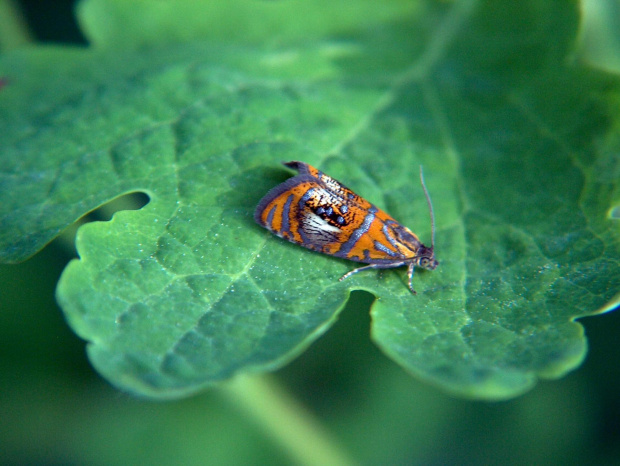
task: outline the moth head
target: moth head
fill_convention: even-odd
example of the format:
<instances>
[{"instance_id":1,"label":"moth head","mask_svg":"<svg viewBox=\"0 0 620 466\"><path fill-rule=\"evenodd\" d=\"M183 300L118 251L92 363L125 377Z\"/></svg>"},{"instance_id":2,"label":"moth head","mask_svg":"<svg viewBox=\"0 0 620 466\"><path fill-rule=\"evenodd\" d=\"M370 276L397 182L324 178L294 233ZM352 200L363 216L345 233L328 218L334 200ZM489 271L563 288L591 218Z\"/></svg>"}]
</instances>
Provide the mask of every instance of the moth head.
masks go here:
<instances>
[{"instance_id":1,"label":"moth head","mask_svg":"<svg viewBox=\"0 0 620 466\"><path fill-rule=\"evenodd\" d=\"M422 246L416 255L416 265L422 268L430 270L434 270L438 266L438 262L435 258L433 248L431 247Z\"/></svg>"}]
</instances>

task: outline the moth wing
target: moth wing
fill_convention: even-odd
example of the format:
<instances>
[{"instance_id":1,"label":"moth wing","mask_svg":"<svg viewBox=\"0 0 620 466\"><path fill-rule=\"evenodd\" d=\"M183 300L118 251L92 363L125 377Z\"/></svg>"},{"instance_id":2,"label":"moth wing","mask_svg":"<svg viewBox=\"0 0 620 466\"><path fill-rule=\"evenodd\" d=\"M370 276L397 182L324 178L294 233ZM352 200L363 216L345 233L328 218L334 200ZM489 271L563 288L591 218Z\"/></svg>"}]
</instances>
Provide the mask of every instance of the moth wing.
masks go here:
<instances>
[{"instance_id":1,"label":"moth wing","mask_svg":"<svg viewBox=\"0 0 620 466\"><path fill-rule=\"evenodd\" d=\"M355 206L361 209L366 210L370 209L373 205L340 182L314 167L306 163L298 161L284 162L285 166L299 171L300 175L308 175L316 179L327 190L334 194L339 200L338 204L346 204L350 206Z\"/></svg>"},{"instance_id":2,"label":"moth wing","mask_svg":"<svg viewBox=\"0 0 620 466\"><path fill-rule=\"evenodd\" d=\"M345 186L311 166L302 162L289 162L284 165L299 171L299 175L288 179L268 192L259 203L255 213L255 221L280 237L310 249L354 261L387 265L401 262L414 256L417 245L404 244L400 235L396 235L399 228L403 228L390 216L353 192Z\"/></svg>"},{"instance_id":3,"label":"moth wing","mask_svg":"<svg viewBox=\"0 0 620 466\"><path fill-rule=\"evenodd\" d=\"M316 184L316 180L307 175L298 175L285 181L271 189L261 200L255 210L254 218L257 223L278 235L287 239L292 239L292 233L290 221L291 217L291 210L297 213L299 202L304 193L311 187Z\"/></svg>"},{"instance_id":4,"label":"moth wing","mask_svg":"<svg viewBox=\"0 0 620 466\"><path fill-rule=\"evenodd\" d=\"M336 255L350 260L373 264L380 264L386 267L402 264L406 261L414 258L421 244L415 235L382 210L376 208L369 211L361 226L353 232L348 241L344 243ZM403 235L405 231L412 234Z\"/></svg>"}]
</instances>

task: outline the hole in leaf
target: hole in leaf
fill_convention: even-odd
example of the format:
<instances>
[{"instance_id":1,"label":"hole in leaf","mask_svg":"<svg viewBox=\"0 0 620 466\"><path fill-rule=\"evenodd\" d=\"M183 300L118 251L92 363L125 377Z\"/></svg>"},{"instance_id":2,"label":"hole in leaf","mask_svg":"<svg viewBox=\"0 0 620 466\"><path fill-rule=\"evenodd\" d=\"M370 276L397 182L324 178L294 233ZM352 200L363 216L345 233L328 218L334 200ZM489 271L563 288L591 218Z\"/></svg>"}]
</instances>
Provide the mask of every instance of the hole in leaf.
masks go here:
<instances>
[{"instance_id":1,"label":"hole in leaf","mask_svg":"<svg viewBox=\"0 0 620 466\"><path fill-rule=\"evenodd\" d=\"M144 193L136 192L120 196L90 212L85 215L73 224L64 230L60 236L54 241L57 245L72 257L77 257L77 252L75 248L75 238L77 230L83 224L96 221L109 221L116 212L127 210L138 210L145 206L151 199Z\"/></svg>"},{"instance_id":2,"label":"hole in leaf","mask_svg":"<svg viewBox=\"0 0 620 466\"><path fill-rule=\"evenodd\" d=\"M82 223L94 221L109 221L116 212L124 210L138 210L145 206L150 201L149 196L141 192L135 192L118 197L94 210L89 213L82 219Z\"/></svg>"},{"instance_id":3,"label":"hole in leaf","mask_svg":"<svg viewBox=\"0 0 620 466\"><path fill-rule=\"evenodd\" d=\"M609 217L613 220L620 220L620 206L616 206L612 208L609 213Z\"/></svg>"}]
</instances>

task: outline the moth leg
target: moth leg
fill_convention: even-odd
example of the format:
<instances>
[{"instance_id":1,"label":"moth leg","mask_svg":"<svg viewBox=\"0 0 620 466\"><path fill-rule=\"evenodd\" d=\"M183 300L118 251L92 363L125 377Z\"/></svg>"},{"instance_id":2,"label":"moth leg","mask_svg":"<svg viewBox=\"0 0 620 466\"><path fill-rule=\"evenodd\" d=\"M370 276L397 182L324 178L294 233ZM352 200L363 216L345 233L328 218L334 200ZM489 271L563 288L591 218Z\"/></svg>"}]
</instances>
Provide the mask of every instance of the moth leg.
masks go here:
<instances>
[{"instance_id":1,"label":"moth leg","mask_svg":"<svg viewBox=\"0 0 620 466\"><path fill-rule=\"evenodd\" d=\"M412 282L413 277L414 273L414 267L415 267L413 262L409 263L407 274L408 272L408 286L411 292L415 295L417 294L413 287Z\"/></svg>"},{"instance_id":2,"label":"moth leg","mask_svg":"<svg viewBox=\"0 0 620 466\"><path fill-rule=\"evenodd\" d=\"M356 273L364 270L381 268L385 268L386 267L381 267L376 264L372 264L367 266L357 268L350 271L343 275L343 276L338 280L341 281Z\"/></svg>"}]
</instances>

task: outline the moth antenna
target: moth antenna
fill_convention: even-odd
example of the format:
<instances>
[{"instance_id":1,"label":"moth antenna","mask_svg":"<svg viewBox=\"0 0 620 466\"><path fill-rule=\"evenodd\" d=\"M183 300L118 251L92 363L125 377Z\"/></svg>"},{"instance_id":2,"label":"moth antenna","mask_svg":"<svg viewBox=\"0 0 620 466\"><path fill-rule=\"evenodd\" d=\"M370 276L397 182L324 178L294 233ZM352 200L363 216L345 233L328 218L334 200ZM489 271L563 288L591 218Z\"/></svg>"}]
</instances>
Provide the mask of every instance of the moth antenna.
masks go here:
<instances>
[{"instance_id":1,"label":"moth antenna","mask_svg":"<svg viewBox=\"0 0 620 466\"><path fill-rule=\"evenodd\" d=\"M432 235L431 238L431 249L434 250L435 232L435 224L433 207L429 193L425 184L423 173L422 165L420 165L420 178L421 182L427 202L430 214Z\"/></svg>"}]
</instances>

